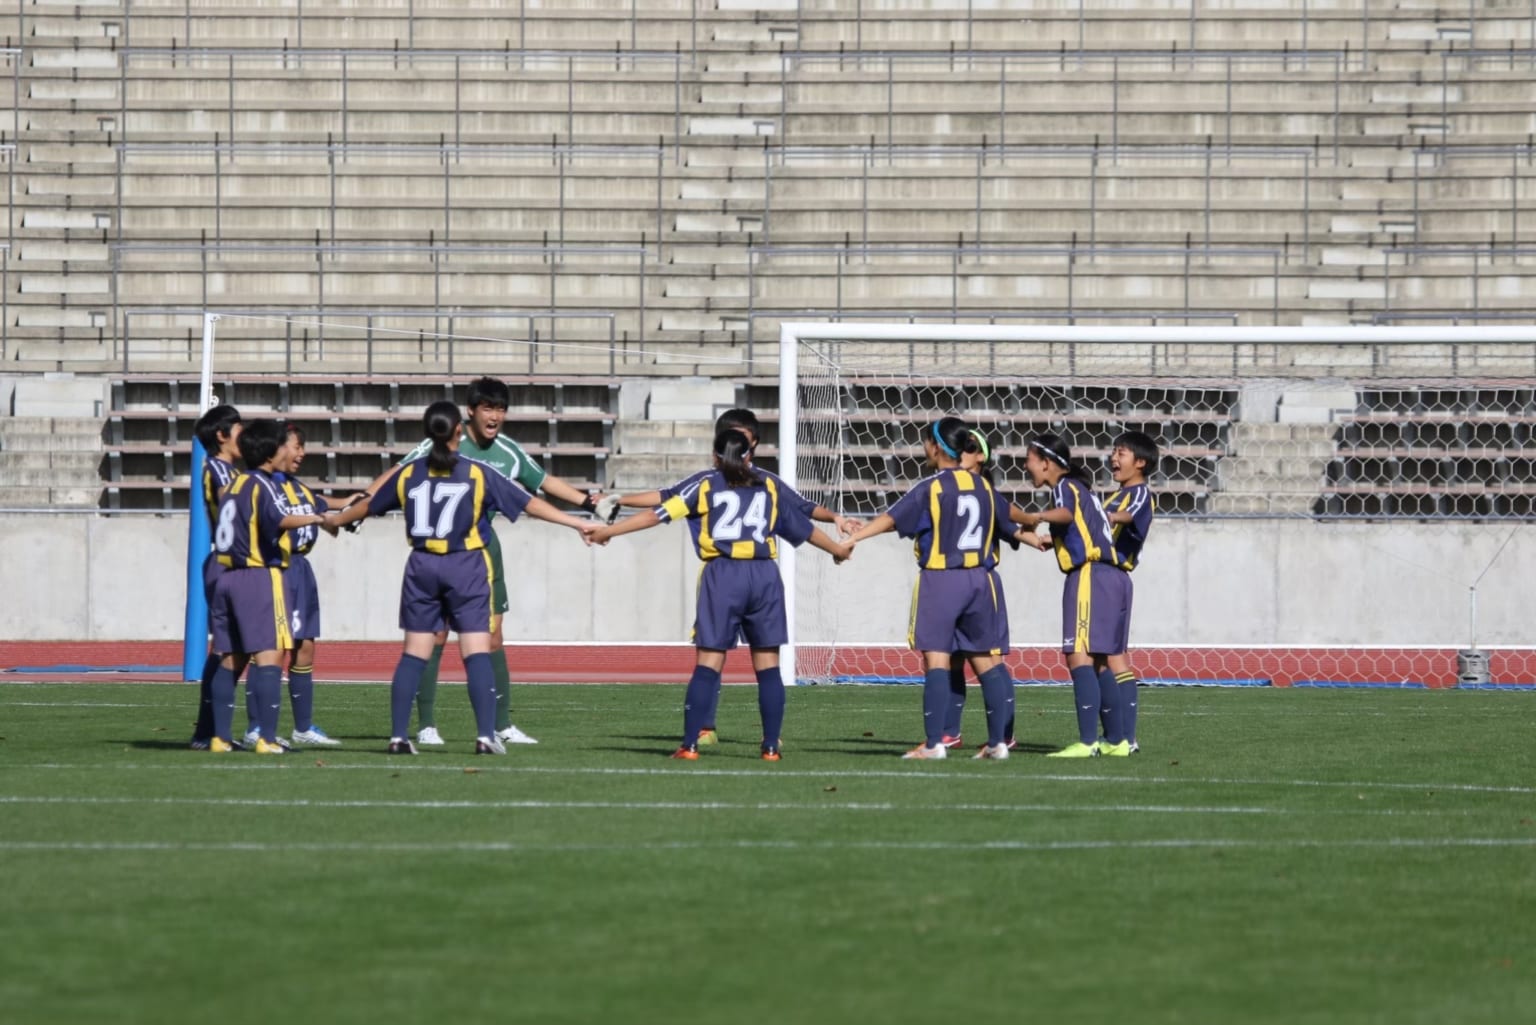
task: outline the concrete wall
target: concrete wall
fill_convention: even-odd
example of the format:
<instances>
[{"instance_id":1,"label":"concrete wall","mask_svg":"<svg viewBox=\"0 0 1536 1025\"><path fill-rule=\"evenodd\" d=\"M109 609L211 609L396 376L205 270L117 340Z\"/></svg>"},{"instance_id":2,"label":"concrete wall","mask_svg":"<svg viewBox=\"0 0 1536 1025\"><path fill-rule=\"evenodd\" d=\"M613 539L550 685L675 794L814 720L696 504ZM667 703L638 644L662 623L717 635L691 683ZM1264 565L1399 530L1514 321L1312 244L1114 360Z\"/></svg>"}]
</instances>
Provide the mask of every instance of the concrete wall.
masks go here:
<instances>
[{"instance_id":1,"label":"concrete wall","mask_svg":"<svg viewBox=\"0 0 1536 1025\"><path fill-rule=\"evenodd\" d=\"M1518 568L1536 562L1536 532L1528 525L1322 524L1300 520L1158 521L1136 580L1135 644L1462 645L1468 641L1468 587L1514 530L1513 538L1478 587L1478 641L1485 645L1530 644L1536 637L1525 603L1530 587ZM175 639L182 633L186 520L179 517L8 514L0 519L0 640ZM501 528L514 579L506 631L508 640L687 641L697 566L682 529L662 527L589 552L571 532L531 521ZM844 642L901 641L915 568L909 544L887 535L870 541L842 568L808 547L799 556L813 571L799 589L802 602ZM406 552L400 520L391 518L321 544L313 556L322 594L326 639L395 640L398 587ZM1048 555L1025 550L1006 555L1003 569L1015 644L1052 644L1059 627L1060 575Z\"/></svg>"}]
</instances>

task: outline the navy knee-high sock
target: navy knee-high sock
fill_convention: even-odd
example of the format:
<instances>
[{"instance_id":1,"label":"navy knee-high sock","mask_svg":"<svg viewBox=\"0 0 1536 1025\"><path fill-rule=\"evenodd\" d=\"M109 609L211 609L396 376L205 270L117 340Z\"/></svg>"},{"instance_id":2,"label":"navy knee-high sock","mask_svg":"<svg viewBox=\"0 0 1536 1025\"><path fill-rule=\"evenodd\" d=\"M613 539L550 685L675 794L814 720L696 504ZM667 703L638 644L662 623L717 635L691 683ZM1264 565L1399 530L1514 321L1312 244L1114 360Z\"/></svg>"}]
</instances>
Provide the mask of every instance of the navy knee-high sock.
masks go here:
<instances>
[{"instance_id":1,"label":"navy knee-high sock","mask_svg":"<svg viewBox=\"0 0 1536 1025\"><path fill-rule=\"evenodd\" d=\"M717 675L715 684L705 699L704 707L700 714L701 729L712 729L716 727L719 703L722 691L722 687Z\"/></svg>"},{"instance_id":2,"label":"navy knee-high sock","mask_svg":"<svg viewBox=\"0 0 1536 1025\"><path fill-rule=\"evenodd\" d=\"M966 701L965 678L964 664L957 667L951 665L949 682L950 690L950 700L946 710L943 732L946 737L958 737L962 734L963 714Z\"/></svg>"},{"instance_id":3,"label":"navy knee-high sock","mask_svg":"<svg viewBox=\"0 0 1536 1025\"><path fill-rule=\"evenodd\" d=\"M247 672L247 693L255 695L259 717L258 721L262 738L269 743L276 743L281 705L282 687L281 681L282 673L280 666L253 666Z\"/></svg>"},{"instance_id":4,"label":"navy knee-high sock","mask_svg":"<svg viewBox=\"0 0 1536 1025\"><path fill-rule=\"evenodd\" d=\"M1124 739L1134 743L1136 739L1136 732L1138 705L1138 677L1132 669L1116 674L1115 679L1120 696L1120 707Z\"/></svg>"},{"instance_id":5,"label":"navy knee-high sock","mask_svg":"<svg viewBox=\"0 0 1536 1025\"><path fill-rule=\"evenodd\" d=\"M980 675L979 680L986 709L989 747L1006 741L1014 717L1014 685L1006 666L999 664Z\"/></svg>"},{"instance_id":6,"label":"navy knee-high sock","mask_svg":"<svg viewBox=\"0 0 1536 1025\"><path fill-rule=\"evenodd\" d=\"M205 661L200 678L200 686L199 707L193 735L195 739L205 740L215 735L211 685L213 677L220 667L221 661L219 654L210 653Z\"/></svg>"},{"instance_id":7,"label":"navy knee-high sock","mask_svg":"<svg viewBox=\"0 0 1536 1025\"><path fill-rule=\"evenodd\" d=\"M1099 717L1102 722L1105 739L1111 744L1120 744L1125 738L1122 714L1120 703L1120 692L1112 674L1106 669L1095 675L1099 685Z\"/></svg>"},{"instance_id":8,"label":"navy knee-high sock","mask_svg":"<svg viewBox=\"0 0 1536 1025\"><path fill-rule=\"evenodd\" d=\"M236 678L232 670L224 667L220 661L210 679L210 713L213 721L212 734L227 742L232 740L233 721L235 705Z\"/></svg>"},{"instance_id":9,"label":"navy knee-high sock","mask_svg":"<svg viewBox=\"0 0 1536 1025\"><path fill-rule=\"evenodd\" d=\"M762 748L778 748L786 704L786 692L780 669L776 666L757 671L758 701L763 730Z\"/></svg>"},{"instance_id":10,"label":"navy knee-high sock","mask_svg":"<svg viewBox=\"0 0 1536 1025\"><path fill-rule=\"evenodd\" d=\"M924 681L923 706L925 741L926 746L933 747L942 743L948 707L951 701L950 670L947 666L940 668L926 669Z\"/></svg>"},{"instance_id":11,"label":"navy knee-high sock","mask_svg":"<svg viewBox=\"0 0 1536 1025\"><path fill-rule=\"evenodd\" d=\"M312 665L290 668L288 679L288 688L294 720L294 730L298 732L308 731L313 725L314 687L312 669Z\"/></svg>"},{"instance_id":12,"label":"navy knee-high sock","mask_svg":"<svg viewBox=\"0 0 1536 1025\"><path fill-rule=\"evenodd\" d=\"M252 686L252 679L256 668L253 664L247 672L246 693L245 702L248 719L248 732L258 731L261 719L260 703L257 695Z\"/></svg>"},{"instance_id":13,"label":"navy knee-high sock","mask_svg":"<svg viewBox=\"0 0 1536 1025\"><path fill-rule=\"evenodd\" d=\"M1081 742L1085 744L1092 744L1096 742L1100 699L1100 685L1096 672L1091 664L1070 669Z\"/></svg>"},{"instance_id":14,"label":"navy knee-high sock","mask_svg":"<svg viewBox=\"0 0 1536 1025\"><path fill-rule=\"evenodd\" d=\"M692 672L685 695L683 747L696 746L700 730L707 724L703 718L711 707L712 698L719 693L721 672L697 664Z\"/></svg>"},{"instance_id":15,"label":"navy knee-high sock","mask_svg":"<svg viewBox=\"0 0 1536 1025\"><path fill-rule=\"evenodd\" d=\"M496 676L492 655L488 652L467 656L463 660L467 675L469 698L476 720L477 737L490 737L494 734L497 709Z\"/></svg>"},{"instance_id":16,"label":"navy knee-high sock","mask_svg":"<svg viewBox=\"0 0 1536 1025\"><path fill-rule=\"evenodd\" d=\"M412 706L423 675L427 667L427 660L408 654L402 654L393 675L391 685L391 739L403 739L408 737Z\"/></svg>"}]
</instances>

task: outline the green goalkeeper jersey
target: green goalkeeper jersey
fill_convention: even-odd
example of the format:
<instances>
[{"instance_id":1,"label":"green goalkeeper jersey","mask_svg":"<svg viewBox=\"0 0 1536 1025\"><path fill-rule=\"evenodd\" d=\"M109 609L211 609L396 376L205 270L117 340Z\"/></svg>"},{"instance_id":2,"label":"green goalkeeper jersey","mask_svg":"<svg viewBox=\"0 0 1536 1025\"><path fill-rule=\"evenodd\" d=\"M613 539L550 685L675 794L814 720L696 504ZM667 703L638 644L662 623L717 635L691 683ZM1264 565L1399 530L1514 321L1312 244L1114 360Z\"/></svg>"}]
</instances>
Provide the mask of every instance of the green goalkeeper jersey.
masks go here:
<instances>
[{"instance_id":1,"label":"green goalkeeper jersey","mask_svg":"<svg viewBox=\"0 0 1536 1025\"><path fill-rule=\"evenodd\" d=\"M514 441L500 433L483 447L476 442L466 421L459 448L461 454L488 464L532 493L537 493L547 476L543 468ZM402 459L402 463L424 458L431 451L432 443L430 439L425 439Z\"/></svg>"}]
</instances>

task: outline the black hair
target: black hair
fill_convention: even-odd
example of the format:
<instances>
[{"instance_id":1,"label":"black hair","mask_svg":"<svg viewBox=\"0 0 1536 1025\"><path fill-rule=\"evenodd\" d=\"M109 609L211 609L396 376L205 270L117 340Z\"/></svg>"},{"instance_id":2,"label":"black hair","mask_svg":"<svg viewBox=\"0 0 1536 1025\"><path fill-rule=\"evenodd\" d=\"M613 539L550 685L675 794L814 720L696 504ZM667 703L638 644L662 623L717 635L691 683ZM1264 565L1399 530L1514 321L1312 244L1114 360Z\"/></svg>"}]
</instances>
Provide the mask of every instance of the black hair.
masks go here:
<instances>
[{"instance_id":1,"label":"black hair","mask_svg":"<svg viewBox=\"0 0 1536 1025\"><path fill-rule=\"evenodd\" d=\"M1035 435L1029 443L1029 447L1035 450L1060 467L1066 470L1066 475L1091 486L1093 482L1093 475L1084 465L1072 458L1070 448L1066 441L1056 434L1046 432Z\"/></svg>"},{"instance_id":2,"label":"black hair","mask_svg":"<svg viewBox=\"0 0 1536 1025\"><path fill-rule=\"evenodd\" d=\"M200 416L194 426L194 435L208 453L212 454L217 452L220 446L220 435L227 435L232 431L234 426L242 422L239 411L233 405L221 404L211 408Z\"/></svg>"},{"instance_id":3,"label":"black hair","mask_svg":"<svg viewBox=\"0 0 1536 1025\"><path fill-rule=\"evenodd\" d=\"M979 428L970 428L968 432L977 443L976 451L984 458L974 472L985 478L995 490L998 486L996 460L989 445L985 444Z\"/></svg>"},{"instance_id":4,"label":"black hair","mask_svg":"<svg viewBox=\"0 0 1536 1025\"><path fill-rule=\"evenodd\" d=\"M1112 448L1123 447L1132 453L1134 458L1144 463L1144 474L1149 475L1155 471L1158 465L1159 449L1156 441L1146 433L1132 430L1124 432L1114 439Z\"/></svg>"},{"instance_id":5,"label":"black hair","mask_svg":"<svg viewBox=\"0 0 1536 1025\"><path fill-rule=\"evenodd\" d=\"M510 390L504 382L494 378L483 377L470 382L467 398L466 408L473 409L481 405L488 405L505 409L510 405Z\"/></svg>"},{"instance_id":6,"label":"black hair","mask_svg":"<svg viewBox=\"0 0 1536 1025\"><path fill-rule=\"evenodd\" d=\"M428 406L423 416L424 435L432 441L432 447L427 456L428 471L446 472L453 469L457 461L457 453L448 446L462 422L459 409L452 401L440 400Z\"/></svg>"},{"instance_id":7,"label":"black hair","mask_svg":"<svg viewBox=\"0 0 1536 1025\"><path fill-rule=\"evenodd\" d=\"M947 456L953 459L958 459L961 453L969 452L978 454L982 451L980 444L970 432L970 425L960 418L949 416L940 419L924 428L924 441L934 441Z\"/></svg>"},{"instance_id":8,"label":"black hair","mask_svg":"<svg viewBox=\"0 0 1536 1025\"><path fill-rule=\"evenodd\" d=\"M754 447L761 438L762 434L758 418L751 410L743 408L734 408L725 411L717 417L714 427L717 434L729 430L742 430L748 434Z\"/></svg>"},{"instance_id":9,"label":"black hair","mask_svg":"<svg viewBox=\"0 0 1536 1025\"><path fill-rule=\"evenodd\" d=\"M238 440L241 458L248 470L258 469L271 461L285 442L287 433L285 422L274 419L262 418L246 422Z\"/></svg>"},{"instance_id":10,"label":"black hair","mask_svg":"<svg viewBox=\"0 0 1536 1025\"><path fill-rule=\"evenodd\" d=\"M286 433L297 438L298 444L303 448L306 444L306 435L302 427L297 423L293 421L286 421Z\"/></svg>"},{"instance_id":11,"label":"black hair","mask_svg":"<svg viewBox=\"0 0 1536 1025\"><path fill-rule=\"evenodd\" d=\"M756 486L762 484L762 478L748 463L752 447L752 439L744 430L728 428L717 432L713 445L713 451L719 462L719 467L728 485L732 487Z\"/></svg>"}]
</instances>

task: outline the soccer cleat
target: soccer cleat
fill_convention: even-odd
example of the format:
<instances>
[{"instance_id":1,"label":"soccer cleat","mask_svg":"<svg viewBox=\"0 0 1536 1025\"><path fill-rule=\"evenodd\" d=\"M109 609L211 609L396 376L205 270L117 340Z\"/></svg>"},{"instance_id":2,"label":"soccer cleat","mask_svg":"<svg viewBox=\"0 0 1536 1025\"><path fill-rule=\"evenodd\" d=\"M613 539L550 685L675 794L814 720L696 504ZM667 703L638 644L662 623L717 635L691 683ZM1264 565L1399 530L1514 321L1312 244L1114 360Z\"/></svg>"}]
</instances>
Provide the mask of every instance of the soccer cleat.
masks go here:
<instances>
[{"instance_id":1,"label":"soccer cleat","mask_svg":"<svg viewBox=\"0 0 1536 1025\"><path fill-rule=\"evenodd\" d=\"M901 758L905 760L941 760L947 757L947 748L940 744L932 747L922 744L904 753Z\"/></svg>"},{"instance_id":2,"label":"soccer cleat","mask_svg":"<svg viewBox=\"0 0 1536 1025\"><path fill-rule=\"evenodd\" d=\"M1134 740L1129 741L1129 753L1134 754L1139 753L1139 744Z\"/></svg>"},{"instance_id":3,"label":"soccer cleat","mask_svg":"<svg viewBox=\"0 0 1536 1025\"><path fill-rule=\"evenodd\" d=\"M1084 758L1097 757L1099 753L1098 745L1077 742L1061 750L1047 754L1046 757L1059 758Z\"/></svg>"},{"instance_id":4,"label":"soccer cleat","mask_svg":"<svg viewBox=\"0 0 1536 1025\"><path fill-rule=\"evenodd\" d=\"M212 753L227 753L235 750L235 744L217 737L213 737L208 740L204 749Z\"/></svg>"},{"instance_id":5,"label":"soccer cleat","mask_svg":"<svg viewBox=\"0 0 1536 1025\"><path fill-rule=\"evenodd\" d=\"M698 760L699 754L696 746L682 745L670 757L671 759L680 760Z\"/></svg>"},{"instance_id":6,"label":"soccer cleat","mask_svg":"<svg viewBox=\"0 0 1536 1025\"><path fill-rule=\"evenodd\" d=\"M254 746L261 737L259 726L252 726L243 737L244 744L248 747Z\"/></svg>"},{"instance_id":7,"label":"soccer cleat","mask_svg":"<svg viewBox=\"0 0 1536 1025\"><path fill-rule=\"evenodd\" d=\"M506 755L506 748L496 734L489 737L477 737L475 754L480 755Z\"/></svg>"},{"instance_id":8,"label":"soccer cleat","mask_svg":"<svg viewBox=\"0 0 1536 1025\"><path fill-rule=\"evenodd\" d=\"M1009 749L1006 744L1001 742L995 745L984 745L974 757L977 760L1006 760L1009 756Z\"/></svg>"},{"instance_id":9,"label":"soccer cleat","mask_svg":"<svg viewBox=\"0 0 1536 1025\"><path fill-rule=\"evenodd\" d=\"M697 743L698 746L713 746L718 744L718 737L716 729L711 726L700 731Z\"/></svg>"},{"instance_id":10,"label":"soccer cleat","mask_svg":"<svg viewBox=\"0 0 1536 1025\"><path fill-rule=\"evenodd\" d=\"M766 745L762 748L760 756L762 760L774 762L780 761L782 757L781 753L777 745Z\"/></svg>"},{"instance_id":11,"label":"soccer cleat","mask_svg":"<svg viewBox=\"0 0 1536 1025\"><path fill-rule=\"evenodd\" d=\"M286 753L288 749L280 743L270 743L263 739L258 738L254 746L255 753L263 755L280 755Z\"/></svg>"},{"instance_id":12,"label":"soccer cleat","mask_svg":"<svg viewBox=\"0 0 1536 1025\"><path fill-rule=\"evenodd\" d=\"M393 755L415 755L418 753L416 747L409 739L396 737L390 740L386 753Z\"/></svg>"},{"instance_id":13,"label":"soccer cleat","mask_svg":"<svg viewBox=\"0 0 1536 1025\"><path fill-rule=\"evenodd\" d=\"M1128 757L1132 750L1129 741L1122 741L1117 744L1112 744L1106 741L1101 741L1098 745L1098 755L1108 757Z\"/></svg>"},{"instance_id":14,"label":"soccer cleat","mask_svg":"<svg viewBox=\"0 0 1536 1025\"><path fill-rule=\"evenodd\" d=\"M445 742L435 726L428 726L423 728L418 732L416 743L422 746L444 746Z\"/></svg>"},{"instance_id":15,"label":"soccer cleat","mask_svg":"<svg viewBox=\"0 0 1536 1025\"><path fill-rule=\"evenodd\" d=\"M341 742L330 737L318 726L312 725L310 729L303 731L294 731L291 737L292 743L312 746L335 747L341 746Z\"/></svg>"},{"instance_id":16,"label":"soccer cleat","mask_svg":"<svg viewBox=\"0 0 1536 1025\"><path fill-rule=\"evenodd\" d=\"M941 742L942 746L949 749L955 749L961 747L963 742L962 735L958 734L952 736L947 734L942 737Z\"/></svg>"},{"instance_id":17,"label":"soccer cleat","mask_svg":"<svg viewBox=\"0 0 1536 1025\"><path fill-rule=\"evenodd\" d=\"M189 743L189 749L196 751L205 751L210 749L210 738L198 737L193 737Z\"/></svg>"},{"instance_id":18,"label":"soccer cleat","mask_svg":"<svg viewBox=\"0 0 1536 1025\"><path fill-rule=\"evenodd\" d=\"M536 745L538 741L525 733L513 724L509 724L506 728L496 732L495 737L506 744L517 744Z\"/></svg>"}]
</instances>

